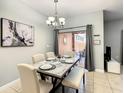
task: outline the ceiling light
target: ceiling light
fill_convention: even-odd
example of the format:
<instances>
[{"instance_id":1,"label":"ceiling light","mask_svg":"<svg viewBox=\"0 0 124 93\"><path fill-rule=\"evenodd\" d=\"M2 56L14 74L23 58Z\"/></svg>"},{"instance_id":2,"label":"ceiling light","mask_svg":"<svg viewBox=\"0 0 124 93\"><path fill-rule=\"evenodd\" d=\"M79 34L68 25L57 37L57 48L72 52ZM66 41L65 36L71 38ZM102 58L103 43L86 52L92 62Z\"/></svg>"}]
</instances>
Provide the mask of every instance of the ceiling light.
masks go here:
<instances>
[{"instance_id":1,"label":"ceiling light","mask_svg":"<svg viewBox=\"0 0 124 93\"><path fill-rule=\"evenodd\" d=\"M55 12L54 16L47 17L49 18L46 20L46 24L49 26L54 27L54 29L58 29L64 27L65 23L65 18L64 17L60 17L60 19L58 15L57 6L58 0L54 0L55 6Z\"/></svg>"}]
</instances>

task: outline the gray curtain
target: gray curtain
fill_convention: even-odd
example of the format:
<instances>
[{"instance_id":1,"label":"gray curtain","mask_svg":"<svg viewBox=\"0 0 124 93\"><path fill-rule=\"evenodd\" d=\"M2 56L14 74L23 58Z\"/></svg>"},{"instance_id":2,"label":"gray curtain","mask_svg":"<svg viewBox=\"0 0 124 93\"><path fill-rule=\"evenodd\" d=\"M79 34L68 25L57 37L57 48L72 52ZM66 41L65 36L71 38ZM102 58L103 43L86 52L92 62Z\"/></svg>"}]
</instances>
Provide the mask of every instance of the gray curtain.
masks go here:
<instances>
[{"instance_id":1,"label":"gray curtain","mask_svg":"<svg viewBox=\"0 0 124 93\"><path fill-rule=\"evenodd\" d=\"M86 28L86 51L85 64L85 68L90 71L94 71L95 67L94 66L94 61L93 52L93 48L92 35L92 25L87 25Z\"/></svg>"},{"instance_id":2,"label":"gray curtain","mask_svg":"<svg viewBox=\"0 0 124 93\"><path fill-rule=\"evenodd\" d=\"M58 36L59 30L58 29L54 29L55 33L55 37L54 44L54 51L56 56L60 55L59 54L58 43Z\"/></svg>"}]
</instances>

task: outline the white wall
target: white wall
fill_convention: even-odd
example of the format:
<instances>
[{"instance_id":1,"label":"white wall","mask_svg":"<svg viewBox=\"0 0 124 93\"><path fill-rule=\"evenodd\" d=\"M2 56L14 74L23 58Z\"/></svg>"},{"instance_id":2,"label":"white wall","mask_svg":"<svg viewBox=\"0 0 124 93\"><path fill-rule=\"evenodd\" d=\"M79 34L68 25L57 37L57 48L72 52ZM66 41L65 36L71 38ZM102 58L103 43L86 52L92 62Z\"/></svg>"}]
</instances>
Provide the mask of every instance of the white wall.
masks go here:
<instances>
[{"instance_id":1,"label":"white wall","mask_svg":"<svg viewBox=\"0 0 124 93\"><path fill-rule=\"evenodd\" d=\"M71 19L67 21L69 21L69 25L67 25L71 27L76 26L80 26L90 24L94 25L93 26L93 35L95 35L99 34L100 36L96 38L96 37L93 36L93 39L96 40L101 40L101 44L99 45L93 45L94 53L95 68L99 70L103 70L104 68L104 24L103 11L99 11L97 12L85 14L82 14L82 15L70 18Z\"/></svg>"},{"instance_id":2,"label":"white wall","mask_svg":"<svg viewBox=\"0 0 124 93\"><path fill-rule=\"evenodd\" d=\"M17 78L18 77L18 73L17 66L15 66L19 63L30 63L32 62L31 57L34 54L38 52L45 53L47 51L53 51L53 31L50 31L45 24L45 17L39 14L31 8L21 2L21 0L0 0L0 17L8 18L9 19L20 22L31 25L35 27L35 45L32 47L7 47L9 48L4 47L0 47L0 86L1 86ZM52 47L46 47L48 43Z\"/></svg>"},{"instance_id":3,"label":"white wall","mask_svg":"<svg viewBox=\"0 0 124 93\"><path fill-rule=\"evenodd\" d=\"M121 52L120 47L121 43L120 45L121 41L121 32L123 28L123 19L118 19L120 20L116 20L105 22L105 46L111 46L111 54L112 58L113 58L119 62L120 62L121 58L120 60L120 53L121 55L120 50Z\"/></svg>"}]
</instances>

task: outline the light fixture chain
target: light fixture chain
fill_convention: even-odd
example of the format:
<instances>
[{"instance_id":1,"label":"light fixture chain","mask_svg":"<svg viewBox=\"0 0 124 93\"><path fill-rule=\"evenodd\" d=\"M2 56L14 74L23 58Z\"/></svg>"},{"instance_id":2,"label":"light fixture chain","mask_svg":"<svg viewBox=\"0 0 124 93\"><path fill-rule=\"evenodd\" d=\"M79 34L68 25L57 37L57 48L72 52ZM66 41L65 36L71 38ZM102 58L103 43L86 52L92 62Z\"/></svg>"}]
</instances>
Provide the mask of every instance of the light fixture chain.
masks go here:
<instances>
[{"instance_id":1,"label":"light fixture chain","mask_svg":"<svg viewBox=\"0 0 124 93\"><path fill-rule=\"evenodd\" d=\"M58 15L57 6L57 2L55 2L55 17L59 16Z\"/></svg>"}]
</instances>

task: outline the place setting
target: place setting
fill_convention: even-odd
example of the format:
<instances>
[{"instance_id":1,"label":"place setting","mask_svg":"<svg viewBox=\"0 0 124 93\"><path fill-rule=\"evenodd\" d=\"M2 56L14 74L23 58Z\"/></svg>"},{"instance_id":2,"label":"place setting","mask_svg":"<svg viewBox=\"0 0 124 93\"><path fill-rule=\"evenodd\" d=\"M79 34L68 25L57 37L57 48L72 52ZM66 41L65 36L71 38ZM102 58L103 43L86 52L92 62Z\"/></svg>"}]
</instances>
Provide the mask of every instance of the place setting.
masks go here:
<instances>
[{"instance_id":1,"label":"place setting","mask_svg":"<svg viewBox=\"0 0 124 93\"><path fill-rule=\"evenodd\" d=\"M61 64L62 63L69 64L73 64L74 62L72 59L63 57L63 58L60 59Z\"/></svg>"},{"instance_id":2,"label":"place setting","mask_svg":"<svg viewBox=\"0 0 124 93\"><path fill-rule=\"evenodd\" d=\"M57 67L53 64L43 64L41 65L40 65L39 69L42 70L47 70L45 71L49 70L52 70L56 68Z\"/></svg>"}]
</instances>

